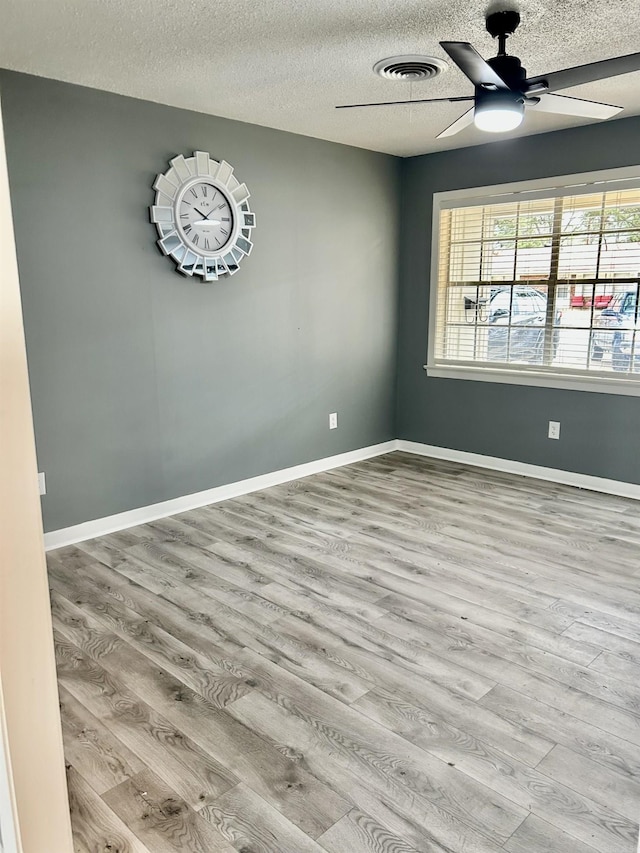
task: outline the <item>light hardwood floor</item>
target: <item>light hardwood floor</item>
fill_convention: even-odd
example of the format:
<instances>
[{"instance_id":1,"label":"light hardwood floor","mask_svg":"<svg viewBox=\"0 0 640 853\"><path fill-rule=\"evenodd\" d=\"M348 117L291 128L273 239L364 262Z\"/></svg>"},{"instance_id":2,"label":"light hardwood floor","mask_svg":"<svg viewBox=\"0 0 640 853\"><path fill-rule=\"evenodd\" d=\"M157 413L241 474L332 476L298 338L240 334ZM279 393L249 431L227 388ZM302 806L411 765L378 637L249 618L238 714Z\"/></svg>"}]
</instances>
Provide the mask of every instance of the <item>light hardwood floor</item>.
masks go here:
<instances>
[{"instance_id":1,"label":"light hardwood floor","mask_svg":"<svg viewBox=\"0 0 640 853\"><path fill-rule=\"evenodd\" d=\"M640 797L640 505L633 501L396 453L52 552L49 561L63 723L76 851L108 853L233 853L631 853L636 850Z\"/></svg>"}]
</instances>

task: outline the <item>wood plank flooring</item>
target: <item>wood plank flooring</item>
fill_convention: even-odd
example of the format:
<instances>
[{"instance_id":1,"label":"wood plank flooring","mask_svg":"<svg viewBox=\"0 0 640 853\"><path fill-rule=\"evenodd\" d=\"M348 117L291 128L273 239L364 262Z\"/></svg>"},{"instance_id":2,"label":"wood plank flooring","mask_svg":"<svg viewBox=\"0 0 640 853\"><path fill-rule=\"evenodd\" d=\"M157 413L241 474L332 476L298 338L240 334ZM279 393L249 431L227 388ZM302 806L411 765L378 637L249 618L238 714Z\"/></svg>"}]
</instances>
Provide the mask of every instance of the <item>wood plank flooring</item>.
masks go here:
<instances>
[{"instance_id":1,"label":"wood plank flooring","mask_svg":"<svg viewBox=\"0 0 640 853\"><path fill-rule=\"evenodd\" d=\"M79 853L496 853L635 853L640 810L640 506L637 502L399 453L395 453L52 552L48 556L65 748L75 846Z\"/></svg>"}]
</instances>

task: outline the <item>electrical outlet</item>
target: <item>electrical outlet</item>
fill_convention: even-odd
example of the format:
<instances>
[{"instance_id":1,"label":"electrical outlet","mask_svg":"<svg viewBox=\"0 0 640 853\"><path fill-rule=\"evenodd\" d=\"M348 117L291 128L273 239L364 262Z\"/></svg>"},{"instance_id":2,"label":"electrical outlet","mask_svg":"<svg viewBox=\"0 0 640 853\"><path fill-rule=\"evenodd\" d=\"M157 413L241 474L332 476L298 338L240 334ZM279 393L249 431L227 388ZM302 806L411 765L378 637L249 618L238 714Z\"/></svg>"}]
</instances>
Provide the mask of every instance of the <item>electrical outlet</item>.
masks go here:
<instances>
[{"instance_id":1,"label":"electrical outlet","mask_svg":"<svg viewBox=\"0 0 640 853\"><path fill-rule=\"evenodd\" d=\"M329 429L336 429L338 426L338 416L337 412L333 412L335 413L330 413L329 418Z\"/></svg>"},{"instance_id":2,"label":"electrical outlet","mask_svg":"<svg viewBox=\"0 0 640 853\"><path fill-rule=\"evenodd\" d=\"M46 495L46 481L44 472L38 473L38 477L39 493L41 496Z\"/></svg>"},{"instance_id":3,"label":"electrical outlet","mask_svg":"<svg viewBox=\"0 0 640 853\"><path fill-rule=\"evenodd\" d=\"M548 438L560 440L560 422L549 421L548 432Z\"/></svg>"}]
</instances>

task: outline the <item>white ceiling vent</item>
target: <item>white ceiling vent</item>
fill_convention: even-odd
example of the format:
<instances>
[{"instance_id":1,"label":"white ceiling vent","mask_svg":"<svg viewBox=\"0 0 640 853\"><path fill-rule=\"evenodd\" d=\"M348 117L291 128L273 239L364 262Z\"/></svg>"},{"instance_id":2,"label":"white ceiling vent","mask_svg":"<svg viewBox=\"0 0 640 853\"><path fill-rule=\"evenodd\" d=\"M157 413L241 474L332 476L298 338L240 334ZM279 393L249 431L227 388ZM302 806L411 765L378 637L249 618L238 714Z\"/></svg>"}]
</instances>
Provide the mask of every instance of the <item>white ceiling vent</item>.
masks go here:
<instances>
[{"instance_id":1,"label":"white ceiling vent","mask_svg":"<svg viewBox=\"0 0 640 853\"><path fill-rule=\"evenodd\" d=\"M410 82L426 81L437 76L448 68L447 62L438 58L418 55L404 55L387 58L379 61L372 67L376 73L386 79Z\"/></svg>"}]
</instances>

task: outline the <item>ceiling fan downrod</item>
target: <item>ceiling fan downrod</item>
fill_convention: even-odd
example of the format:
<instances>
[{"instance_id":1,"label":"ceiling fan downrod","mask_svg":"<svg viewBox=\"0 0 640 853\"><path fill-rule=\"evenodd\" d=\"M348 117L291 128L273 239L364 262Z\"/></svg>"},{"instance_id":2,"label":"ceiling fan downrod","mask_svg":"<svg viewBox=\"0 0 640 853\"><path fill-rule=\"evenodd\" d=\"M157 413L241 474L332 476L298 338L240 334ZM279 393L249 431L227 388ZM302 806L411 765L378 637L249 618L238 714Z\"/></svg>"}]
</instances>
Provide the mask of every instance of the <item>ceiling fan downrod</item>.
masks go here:
<instances>
[{"instance_id":1,"label":"ceiling fan downrod","mask_svg":"<svg viewBox=\"0 0 640 853\"><path fill-rule=\"evenodd\" d=\"M506 48L507 38L514 33L520 22L520 14L515 11L503 11L490 14L486 19L486 29L493 37L498 39L498 54L486 61L513 91L521 92L526 76L526 72L517 56L507 55Z\"/></svg>"},{"instance_id":2,"label":"ceiling fan downrod","mask_svg":"<svg viewBox=\"0 0 640 853\"><path fill-rule=\"evenodd\" d=\"M512 10L510 11L500 11L489 14L486 18L486 28L493 38L498 38L498 56L506 56L506 41L509 35L513 34L520 24L520 14L516 11Z\"/></svg>"}]
</instances>

